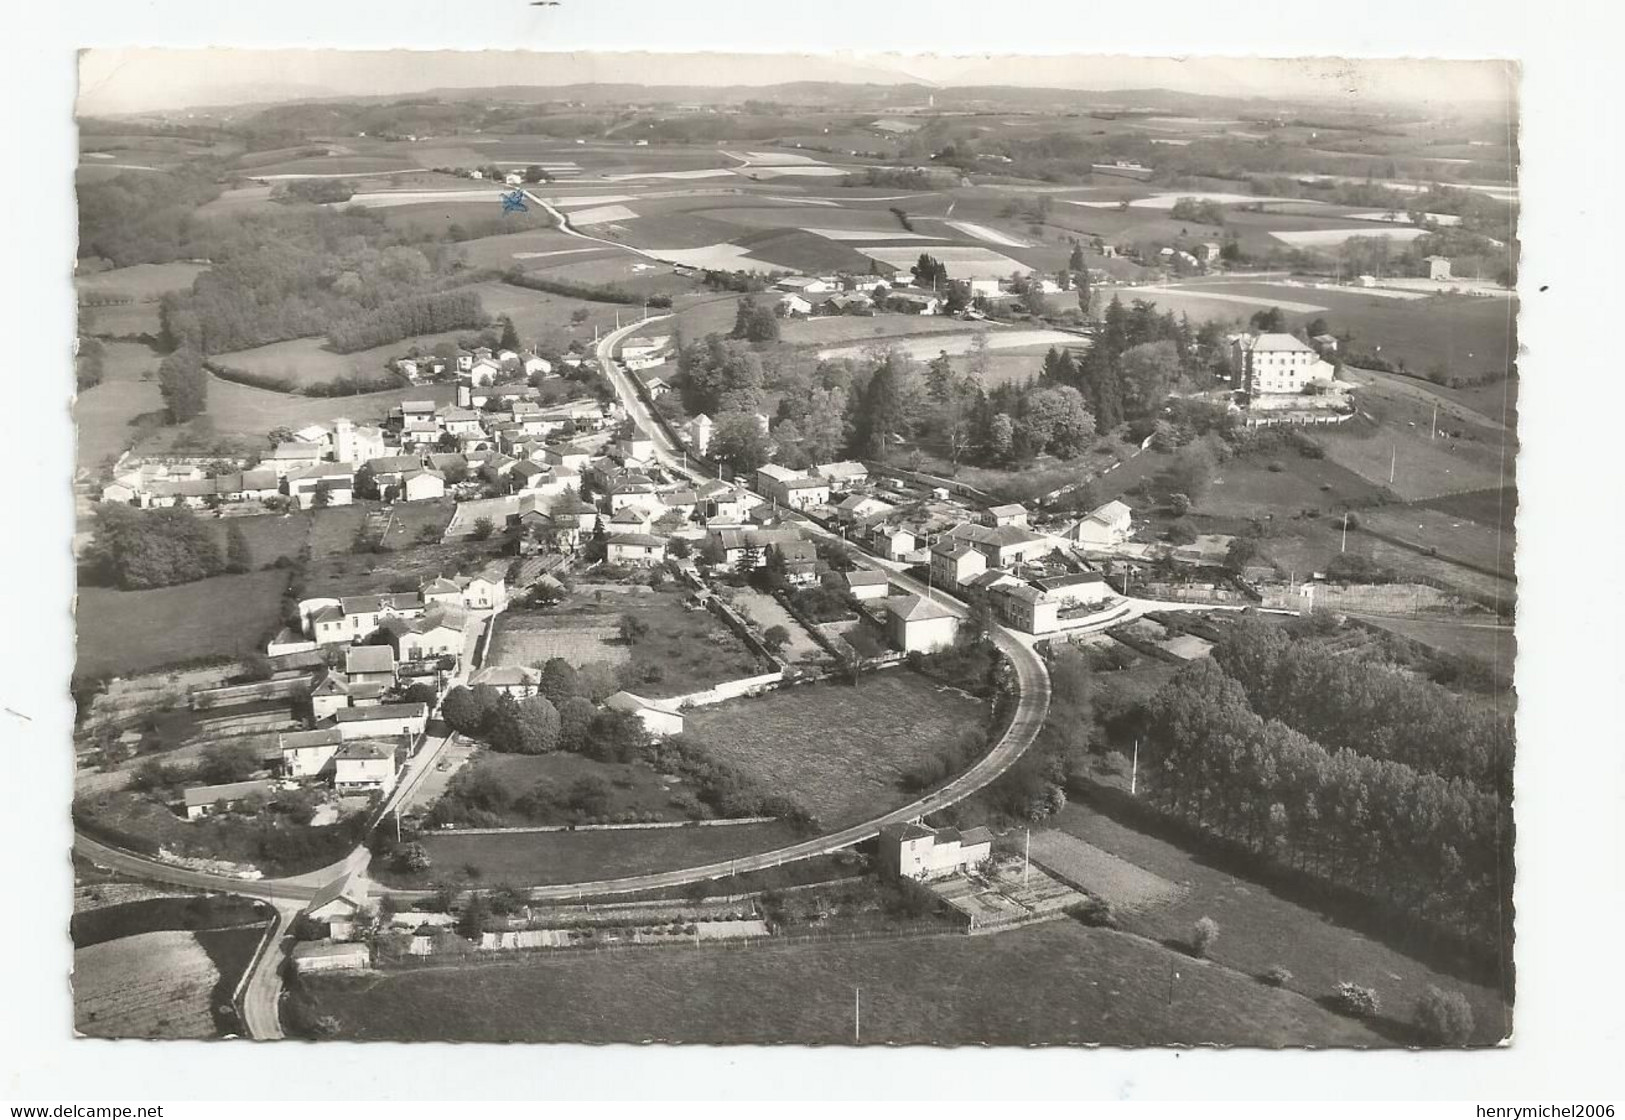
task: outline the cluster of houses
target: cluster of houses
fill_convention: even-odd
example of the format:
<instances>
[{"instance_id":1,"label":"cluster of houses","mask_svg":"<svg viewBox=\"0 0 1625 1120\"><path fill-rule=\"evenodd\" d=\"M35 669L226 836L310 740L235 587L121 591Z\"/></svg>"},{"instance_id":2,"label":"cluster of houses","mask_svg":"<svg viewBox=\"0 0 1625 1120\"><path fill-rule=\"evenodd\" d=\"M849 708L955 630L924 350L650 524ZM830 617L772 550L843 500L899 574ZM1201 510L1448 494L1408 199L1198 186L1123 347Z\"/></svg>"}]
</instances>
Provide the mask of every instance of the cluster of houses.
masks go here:
<instances>
[{"instance_id":1,"label":"cluster of houses","mask_svg":"<svg viewBox=\"0 0 1625 1120\"><path fill-rule=\"evenodd\" d=\"M782 317L801 317L851 315L871 315L883 311L905 314L934 315L946 312L945 292L898 283L898 276L838 276L791 276L778 280L774 286L776 295L775 310ZM993 312L1014 303L1022 297L1017 277L968 276L964 278L973 307ZM1034 276L1025 282L1035 284L1045 295L1056 295L1068 290L1059 280Z\"/></svg>"},{"instance_id":2,"label":"cluster of houses","mask_svg":"<svg viewBox=\"0 0 1625 1120\"><path fill-rule=\"evenodd\" d=\"M571 462L585 462L586 454L578 449L550 449L546 444L598 432L618 412L589 398L543 405L541 391L522 379L552 373L552 363L533 354L483 349L456 352L456 404L443 407L428 399L405 399L381 425L359 424L344 418L305 426L270 448L250 470L242 462L146 460L123 463L101 493L101 500L147 507L178 504L201 510L231 503L262 503L280 497L297 508L348 505L359 495L410 501L438 499L467 479L504 489L560 492L577 483ZM404 358L395 365L412 380L446 369L442 359Z\"/></svg>"}]
</instances>

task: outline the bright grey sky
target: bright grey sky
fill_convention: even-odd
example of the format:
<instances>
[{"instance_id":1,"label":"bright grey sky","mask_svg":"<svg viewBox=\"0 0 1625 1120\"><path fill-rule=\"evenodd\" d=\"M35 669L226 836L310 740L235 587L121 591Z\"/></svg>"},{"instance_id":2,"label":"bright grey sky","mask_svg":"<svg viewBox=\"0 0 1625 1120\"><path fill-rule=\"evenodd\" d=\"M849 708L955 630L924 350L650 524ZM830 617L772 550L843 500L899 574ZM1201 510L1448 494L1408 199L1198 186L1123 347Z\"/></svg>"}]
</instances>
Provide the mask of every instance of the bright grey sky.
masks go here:
<instances>
[{"instance_id":1,"label":"bright grey sky","mask_svg":"<svg viewBox=\"0 0 1625 1120\"><path fill-rule=\"evenodd\" d=\"M366 94L404 94L440 87L626 82L648 85L760 85L803 80L892 83L922 80L939 84L1014 85L1101 90L1154 87L1215 94L1423 101L1442 106L1462 102L1503 101L1512 96L1512 79L1504 63L1430 60L1250 59L1190 58L1186 60L1077 55L934 56L836 53L815 55L587 52L459 51L186 50L142 49L93 49L81 55L81 112L89 114L159 110L287 98Z\"/></svg>"}]
</instances>

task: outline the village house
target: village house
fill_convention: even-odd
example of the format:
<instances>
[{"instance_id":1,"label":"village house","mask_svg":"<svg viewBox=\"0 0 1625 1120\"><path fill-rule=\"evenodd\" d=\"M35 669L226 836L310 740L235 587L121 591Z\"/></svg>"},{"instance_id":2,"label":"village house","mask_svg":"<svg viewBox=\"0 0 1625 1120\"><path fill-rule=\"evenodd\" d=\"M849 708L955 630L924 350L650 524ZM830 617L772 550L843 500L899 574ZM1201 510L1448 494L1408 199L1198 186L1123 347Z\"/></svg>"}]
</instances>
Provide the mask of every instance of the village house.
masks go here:
<instances>
[{"instance_id":1,"label":"village house","mask_svg":"<svg viewBox=\"0 0 1625 1120\"><path fill-rule=\"evenodd\" d=\"M1097 607L1105 601L1110 590L1100 573L1086 572L1043 578L1025 582L1012 579L1001 581L990 589L987 600L995 616L1006 625L1028 634L1044 634L1060 629L1068 614L1076 615Z\"/></svg>"},{"instance_id":2,"label":"village house","mask_svg":"<svg viewBox=\"0 0 1625 1120\"><path fill-rule=\"evenodd\" d=\"M397 703L365 708L349 708L335 713L333 719L345 743L368 738L390 738L397 735L416 736L422 733L428 717L428 707L421 703Z\"/></svg>"},{"instance_id":3,"label":"village house","mask_svg":"<svg viewBox=\"0 0 1625 1120\"><path fill-rule=\"evenodd\" d=\"M650 399L656 400L670 392L672 387L661 375L651 370L640 370L635 374Z\"/></svg>"},{"instance_id":4,"label":"village house","mask_svg":"<svg viewBox=\"0 0 1625 1120\"><path fill-rule=\"evenodd\" d=\"M1006 567L1045 554L1055 547L1050 540L1018 525L1006 525L995 528L971 523L962 523L949 530L943 538L970 544L983 554L990 567Z\"/></svg>"},{"instance_id":5,"label":"village house","mask_svg":"<svg viewBox=\"0 0 1625 1120\"><path fill-rule=\"evenodd\" d=\"M1025 528L1028 524L1028 510L1018 502L1004 505L993 506L986 510L984 518L986 524L993 527L1015 526Z\"/></svg>"},{"instance_id":6,"label":"village house","mask_svg":"<svg viewBox=\"0 0 1625 1120\"><path fill-rule=\"evenodd\" d=\"M869 475L866 467L861 463L853 461L840 461L813 466L813 473L827 481L832 492L846 492L867 482Z\"/></svg>"},{"instance_id":7,"label":"village house","mask_svg":"<svg viewBox=\"0 0 1625 1120\"><path fill-rule=\"evenodd\" d=\"M649 567L664 561L666 557L666 542L663 538L644 533L612 533L606 540L606 559L609 564Z\"/></svg>"},{"instance_id":8,"label":"village house","mask_svg":"<svg viewBox=\"0 0 1625 1120\"><path fill-rule=\"evenodd\" d=\"M334 420L333 448L335 460L352 463L362 463L388 454L384 431L375 425L357 425L345 417Z\"/></svg>"},{"instance_id":9,"label":"village house","mask_svg":"<svg viewBox=\"0 0 1625 1120\"><path fill-rule=\"evenodd\" d=\"M915 533L909 529L893 525L877 524L871 528L869 535L871 546L882 557L892 560L902 560L914 554L918 548L918 539Z\"/></svg>"},{"instance_id":10,"label":"village house","mask_svg":"<svg viewBox=\"0 0 1625 1120\"><path fill-rule=\"evenodd\" d=\"M397 775L396 750L388 744L347 740L333 755L333 789L340 794L363 794L376 792L387 795L394 787ZM346 713L339 713L338 719Z\"/></svg>"},{"instance_id":11,"label":"village house","mask_svg":"<svg viewBox=\"0 0 1625 1120\"><path fill-rule=\"evenodd\" d=\"M683 431L689 445L697 455L704 456L707 452L714 427L714 423L708 415L700 413L689 420Z\"/></svg>"},{"instance_id":12,"label":"village house","mask_svg":"<svg viewBox=\"0 0 1625 1120\"><path fill-rule=\"evenodd\" d=\"M337 608L347 634L340 638L324 637L324 632L330 635L339 632L331 630L325 631L319 625L314 636L322 643L333 640L363 640L376 631L383 618L401 616L412 618L420 617L426 608L418 593L404 592L375 595L341 597Z\"/></svg>"},{"instance_id":13,"label":"village house","mask_svg":"<svg viewBox=\"0 0 1625 1120\"><path fill-rule=\"evenodd\" d=\"M660 737L679 735L683 732L684 720L680 711L668 702L653 700L622 690L604 700L604 706L610 710L630 712L638 717L649 735Z\"/></svg>"},{"instance_id":14,"label":"village house","mask_svg":"<svg viewBox=\"0 0 1625 1120\"><path fill-rule=\"evenodd\" d=\"M336 941L349 941L356 933L357 920L367 909L367 896L356 872L348 871L318 888L303 913L314 922L325 923L328 927L328 936Z\"/></svg>"},{"instance_id":15,"label":"village house","mask_svg":"<svg viewBox=\"0 0 1625 1120\"><path fill-rule=\"evenodd\" d=\"M322 778L330 768L332 758L344 740L336 726L316 730L282 733L278 739L282 773L289 778Z\"/></svg>"},{"instance_id":16,"label":"village house","mask_svg":"<svg viewBox=\"0 0 1625 1120\"><path fill-rule=\"evenodd\" d=\"M350 686L344 674L332 671L328 671L312 685L309 697L313 718L318 722L326 719L341 709L350 707L352 703Z\"/></svg>"},{"instance_id":17,"label":"village house","mask_svg":"<svg viewBox=\"0 0 1625 1120\"><path fill-rule=\"evenodd\" d=\"M316 463L285 474L283 481L288 495L300 509L310 509L318 503L318 494L325 494L327 505L340 506L352 504L354 496L354 467L348 462L330 463Z\"/></svg>"},{"instance_id":18,"label":"village house","mask_svg":"<svg viewBox=\"0 0 1625 1120\"><path fill-rule=\"evenodd\" d=\"M417 619L393 618L384 620L381 627L389 634L390 647L356 647L361 649L382 648L388 652L392 649L401 662L444 656L460 656L464 647L464 631L466 622L461 609L437 606Z\"/></svg>"},{"instance_id":19,"label":"village house","mask_svg":"<svg viewBox=\"0 0 1625 1120\"><path fill-rule=\"evenodd\" d=\"M800 295L792 293L786 293L779 296L775 305L776 314L782 317L805 317L811 314L814 306L809 300Z\"/></svg>"},{"instance_id":20,"label":"village house","mask_svg":"<svg viewBox=\"0 0 1625 1120\"><path fill-rule=\"evenodd\" d=\"M379 683L389 685L396 684L396 669L394 652L386 645L365 645L351 647L345 651L344 675L349 682Z\"/></svg>"},{"instance_id":21,"label":"village house","mask_svg":"<svg viewBox=\"0 0 1625 1120\"><path fill-rule=\"evenodd\" d=\"M314 466L322 460L326 451L321 445L304 442L286 442L275 445L262 459L259 466L273 470L278 478L284 477L291 472Z\"/></svg>"},{"instance_id":22,"label":"village house","mask_svg":"<svg viewBox=\"0 0 1625 1120\"><path fill-rule=\"evenodd\" d=\"M855 599L862 601L886 598L889 588L889 579L883 571L860 570L847 571L843 577L847 592Z\"/></svg>"},{"instance_id":23,"label":"village house","mask_svg":"<svg viewBox=\"0 0 1625 1120\"><path fill-rule=\"evenodd\" d=\"M886 632L893 645L905 653L916 652L928 653L951 646L956 638L959 620L952 612L935 600L912 594L887 598L886 603Z\"/></svg>"},{"instance_id":24,"label":"village house","mask_svg":"<svg viewBox=\"0 0 1625 1120\"><path fill-rule=\"evenodd\" d=\"M471 688L488 687L518 699L524 699L537 694L540 680L540 671L524 666L487 666L473 674L468 681Z\"/></svg>"},{"instance_id":25,"label":"village house","mask_svg":"<svg viewBox=\"0 0 1625 1120\"><path fill-rule=\"evenodd\" d=\"M882 830L879 840L879 855L882 872L894 877L925 881L952 876L977 867L991 857L992 835L986 827L978 827L962 832L953 828L931 829L917 822L889 826Z\"/></svg>"},{"instance_id":26,"label":"village house","mask_svg":"<svg viewBox=\"0 0 1625 1120\"><path fill-rule=\"evenodd\" d=\"M987 571L988 565L987 557L967 541L945 537L932 546L930 557L931 578L934 584L952 590L967 586L973 579Z\"/></svg>"},{"instance_id":27,"label":"village house","mask_svg":"<svg viewBox=\"0 0 1625 1120\"><path fill-rule=\"evenodd\" d=\"M896 510L893 505L872 496L860 494L852 494L844 499L836 508L838 520L851 524L875 516L883 516Z\"/></svg>"},{"instance_id":28,"label":"village house","mask_svg":"<svg viewBox=\"0 0 1625 1120\"><path fill-rule=\"evenodd\" d=\"M276 791L276 782L262 779L214 785L188 787L183 794L183 802L188 820L198 820L215 812L235 809L251 799L269 799Z\"/></svg>"},{"instance_id":29,"label":"village house","mask_svg":"<svg viewBox=\"0 0 1625 1120\"><path fill-rule=\"evenodd\" d=\"M1132 535L1132 509L1120 500L1113 500L1096 508L1083 517L1068 535L1082 547L1107 548L1121 544Z\"/></svg>"},{"instance_id":30,"label":"village house","mask_svg":"<svg viewBox=\"0 0 1625 1120\"><path fill-rule=\"evenodd\" d=\"M402 426L418 423L434 424L437 410L437 406L433 400L403 400L400 407Z\"/></svg>"},{"instance_id":31,"label":"village house","mask_svg":"<svg viewBox=\"0 0 1625 1120\"><path fill-rule=\"evenodd\" d=\"M438 471L420 468L406 473L402 476L401 489L401 500L406 501L434 500L445 496L445 475Z\"/></svg>"}]
</instances>

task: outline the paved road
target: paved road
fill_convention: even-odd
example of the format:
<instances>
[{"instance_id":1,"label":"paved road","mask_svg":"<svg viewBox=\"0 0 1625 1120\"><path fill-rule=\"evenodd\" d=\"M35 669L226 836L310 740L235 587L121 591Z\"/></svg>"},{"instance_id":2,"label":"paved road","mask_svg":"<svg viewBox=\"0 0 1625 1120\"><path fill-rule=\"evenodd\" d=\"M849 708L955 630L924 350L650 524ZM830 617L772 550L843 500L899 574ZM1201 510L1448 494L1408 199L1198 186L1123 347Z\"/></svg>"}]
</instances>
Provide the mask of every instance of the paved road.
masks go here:
<instances>
[{"instance_id":1,"label":"paved road","mask_svg":"<svg viewBox=\"0 0 1625 1120\"><path fill-rule=\"evenodd\" d=\"M256 1040L276 1040L284 1037L279 1017L279 1005L283 988L281 967L289 950L288 927L304 905L303 901L276 900L273 904L275 911L274 925L266 951L255 961L253 970L243 991L240 1012L242 1029L247 1037Z\"/></svg>"}]
</instances>

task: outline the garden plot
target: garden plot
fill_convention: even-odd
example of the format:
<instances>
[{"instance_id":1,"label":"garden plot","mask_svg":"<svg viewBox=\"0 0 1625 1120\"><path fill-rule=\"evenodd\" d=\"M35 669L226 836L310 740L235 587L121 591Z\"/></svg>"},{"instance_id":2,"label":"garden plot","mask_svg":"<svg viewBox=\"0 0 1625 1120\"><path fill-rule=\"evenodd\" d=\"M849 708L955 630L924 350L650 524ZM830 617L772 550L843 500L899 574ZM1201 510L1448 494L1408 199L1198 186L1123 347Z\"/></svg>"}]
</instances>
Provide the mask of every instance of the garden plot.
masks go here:
<instances>
[{"instance_id":1,"label":"garden plot","mask_svg":"<svg viewBox=\"0 0 1625 1120\"><path fill-rule=\"evenodd\" d=\"M170 930L136 934L74 951L73 986L75 1029L81 1034L97 1037L174 1038L207 1038L215 1035L215 1022L211 1010L211 994L221 976L194 932Z\"/></svg>"},{"instance_id":2,"label":"garden plot","mask_svg":"<svg viewBox=\"0 0 1625 1120\"><path fill-rule=\"evenodd\" d=\"M971 222L949 220L944 223L958 231L973 238L1001 246L1013 248L1031 248L1031 243L979 224Z\"/></svg>"},{"instance_id":3,"label":"garden plot","mask_svg":"<svg viewBox=\"0 0 1625 1120\"><path fill-rule=\"evenodd\" d=\"M749 588L735 592L731 605L747 614L763 633L774 626L782 626L789 636L784 647L784 655L792 662L815 661L825 656L824 651L802 625L772 596Z\"/></svg>"},{"instance_id":4,"label":"garden plot","mask_svg":"<svg viewBox=\"0 0 1625 1120\"><path fill-rule=\"evenodd\" d=\"M973 247L948 246L932 249L931 253L947 267L950 275L956 279L997 279L1031 271L1027 266L1018 261L991 250ZM917 262L919 253L913 250L886 245L864 247L861 251L867 255L899 269L905 269Z\"/></svg>"},{"instance_id":5,"label":"garden plot","mask_svg":"<svg viewBox=\"0 0 1625 1120\"><path fill-rule=\"evenodd\" d=\"M1184 894L1185 888L1062 831L1044 830L1031 835L1031 855L1035 862L1062 879L1104 900L1116 910L1133 912L1161 906L1175 901Z\"/></svg>"},{"instance_id":6,"label":"garden plot","mask_svg":"<svg viewBox=\"0 0 1625 1120\"><path fill-rule=\"evenodd\" d=\"M502 615L485 662L497 666L534 666L543 664L551 658L560 657L577 666L597 661L619 664L630 660L630 648L619 640L619 618L615 615L575 615L556 618L528 619L513 613Z\"/></svg>"}]
</instances>

